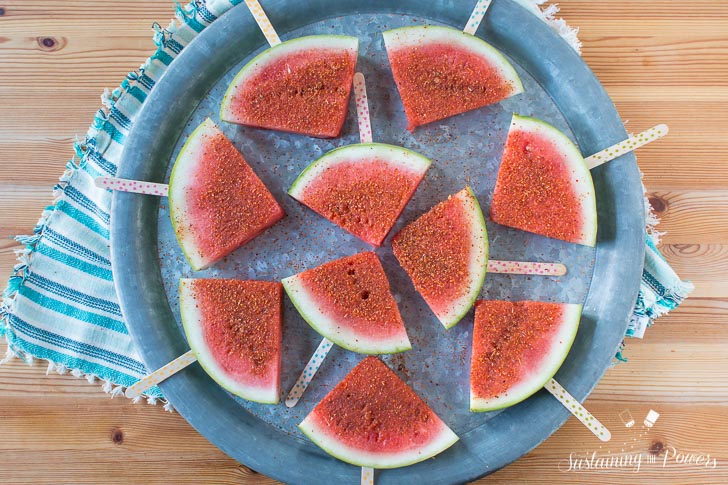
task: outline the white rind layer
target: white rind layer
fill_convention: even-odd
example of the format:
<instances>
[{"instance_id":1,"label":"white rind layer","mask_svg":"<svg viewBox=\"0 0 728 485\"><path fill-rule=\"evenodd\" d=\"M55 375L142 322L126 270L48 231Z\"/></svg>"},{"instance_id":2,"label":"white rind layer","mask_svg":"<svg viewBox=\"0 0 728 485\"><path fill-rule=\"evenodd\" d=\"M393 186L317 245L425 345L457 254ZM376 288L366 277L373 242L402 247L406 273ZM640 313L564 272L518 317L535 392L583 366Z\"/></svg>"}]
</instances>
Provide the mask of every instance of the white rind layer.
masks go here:
<instances>
[{"instance_id":1,"label":"white rind layer","mask_svg":"<svg viewBox=\"0 0 728 485\"><path fill-rule=\"evenodd\" d=\"M196 183L198 177L197 168L201 153L203 149L203 139L211 137L221 133L212 120L208 118L195 129L181 149L175 162L170 176L168 196L170 211L170 216L174 230L181 248L193 270L198 271L205 269L216 261L203 259L195 243L193 234L188 232L182 236L178 230L176 221L178 217L183 219L187 217L188 209L186 193L189 187L188 182Z\"/></svg>"},{"instance_id":2,"label":"white rind layer","mask_svg":"<svg viewBox=\"0 0 728 485\"><path fill-rule=\"evenodd\" d=\"M401 335L385 340L366 339L366 338L338 325L336 321L322 311L316 303L313 296L302 283L300 276L297 274L282 280L283 287L297 310L308 324L321 335L341 347L361 354L389 354L401 352L411 349L411 345L403 326Z\"/></svg>"},{"instance_id":3,"label":"white rind layer","mask_svg":"<svg viewBox=\"0 0 728 485\"><path fill-rule=\"evenodd\" d=\"M469 51L484 59L498 70L502 78L511 83L512 89L508 96L512 96L523 92L523 86L517 73L509 61L494 47L477 37L452 28L439 26L414 26L410 27L404 27L382 32L387 52L395 52L401 49L420 47L429 44L445 44Z\"/></svg>"},{"instance_id":4,"label":"white rind layer","mask_svg":"<svg viewBox=\"0 0 728 485\"><path fill-rule=\"evenodd\" d=\"M294 182L289 191L289 195L301 202L306 189L324 172L342 163L349 163L376 159L387 163L393 167L415 174L421 179L425 174L431 164L431 160L413 151L397 146L378 143L367 143L350 145L334 149L313 162L304 170Z\"/></svg>"},{"instance_id":5,"label":"white rind layer","mask_svg":"<svg viewBox=\"0 0 728 485\"><path fill-rule=\"evenodd\" d=\"M460 438L440 420L441 429L437 436L426 445L418 449L398 452L374 453L349 446L329 435L326 430L318 426L314 417L310 415L297 427L316 444L329 454L343 461L357 466L374 468L378 469L395 468L411 465L435 456L453 445Z\"/></svg>"},{"instance_id":6,"label":"white rind layer","mask_svg":"<svg viewBox=\"0 0 728 485\"><path fill-rule=\"evenodd\" d=\"M358 54L358 37L334 35L314 35L301 37L287 41L265 50L245 65L238 73L228 87L222 101L220 116L221 121L234 122L230 108L230 103L235 93L250 79L262 71L268 65L280 59L302 51L317 50L333 50L346 51Z\"/></svg>"},{"instance_id":7,"label":"white rind layer","mask_svg":"<svg viewBox=\"0 0 728 485\"><path fill-rule=\"evenodd\" d=\"M597 219L595 191L591 174L578 147L562 132L548 123L538 119L514 114L511 123L511 130L525 131L550 140L565 157L571 172L571 180L576 193L581 202L582 214L584 225L581 237L576 243L588 246L594 246L596 242L597 230Z\"/></svg>"},{"instance_id":8,"label":"white rind layer","mask_svg":"<svg viewBox=\"0 0 728 485\"><path fill-rule=\"evenodd\" d=\"M201 323L201 314L197 307L193 288L195 280L182 278L179 285L179 295L180 311L183 325L188 342L198 361L205 371L221 386L233 394L247 400L265 404L277 404L280 399L278 387L275 383L269 387L265 387L246 385L236 381L218 364L205 340Z\"/></svg>"},{"instance_id":9,"label":"white rind layer","mask_svg":"<svg viewBox=\"0 0 728 485\"><path fill-rule=\"evenodd\" d=\"M461 200L467 211L466 218L471 222L470 233L471 246L472 250L470 255L469 270L470 283L467 292L449 305L445 312L435 314L447 330L457 324L465 315L473 305L482 287L486 274L489 248L485 222L480 206L474 193L470 187L467 187L452 197Z\"/></svg>"},{"instance_id":10,"label":"white rind layer","mask_svg":"<svg viewBox=\"0 0 728 485\"><path fill-rule=\"evenodd\" d=\"M559 330L554 336L545 358L539 365L539 371L524 377L505 393L495 398L488 399L476 397L472 386L470 391L471 399L470 409L474 412L492 411L514 405L528 398L542 388L556 373L566 358L575 338L581 317L582 305L578 304L562 304L564 311Z\"/></svg>"}]
</instances>

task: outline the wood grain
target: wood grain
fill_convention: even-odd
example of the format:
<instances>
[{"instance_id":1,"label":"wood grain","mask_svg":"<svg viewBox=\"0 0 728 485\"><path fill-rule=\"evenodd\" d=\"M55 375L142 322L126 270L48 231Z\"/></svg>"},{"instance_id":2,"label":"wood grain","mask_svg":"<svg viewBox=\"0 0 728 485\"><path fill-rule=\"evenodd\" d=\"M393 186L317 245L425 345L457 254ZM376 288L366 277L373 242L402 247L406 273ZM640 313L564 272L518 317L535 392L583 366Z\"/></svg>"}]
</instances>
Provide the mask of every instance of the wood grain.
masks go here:
<instances>
[{"instance_id":1,"label":"wood grain","mask_svg":"<svg viewBox=\"0 0 728 485\"><path fill-rule=\"evenodd\" d=\"M605 86L631 133L662 123L670 125L670 136L639 150L637 156L652 203L662 220L662 252L680 275L696 283L694 294L676 311L658 320L643 340L630 339L625 353L630 362L609 369L585 405L612 430L613 440L604 447L574 419L529 454L478 483L728 483L728 325L728 164L728 29L728 2L659 0L561 0L562 16L580 28L584 57ZM72 154L72 141L86 132L104 87L115 87L128 71L136 69L152 50L151 25L156 19L165 26L174 13L173 2L136 0L0 0L0 275L7 275L15 263L14 251L21 247L7 237L29 233L52 196L50 191ZM123 398L110 399L94 384L70 376L46 375L43 361L32 367L16 359L0 367L0 483L275 483L228 458L198 434L178 415L144 404L133 405ZM591 453L620 452L623 446L641 452L646 460L637 474L631 469L562 471L572 452L579 458ZM672 449L710 455L718 460L716 470L680 464L658 465ZM655 427L647 432L640 423L651 408L662 414ZM628 408L639 422L634 429L624 428L618 414Z\"/></svg>"},{"instance_id":2,"label":"wood grain","mask_svg":"<svg viewBox=\"0 0 728 485\"><path fill-rule=\"evenodd\" d=\"M681 244L698 243L703 244L728 242L728 190L674 191L648 191L647 197L656 214L661 220L659 231L665 232L662 238L662 244Z\"/></svg>"}]
</instances>

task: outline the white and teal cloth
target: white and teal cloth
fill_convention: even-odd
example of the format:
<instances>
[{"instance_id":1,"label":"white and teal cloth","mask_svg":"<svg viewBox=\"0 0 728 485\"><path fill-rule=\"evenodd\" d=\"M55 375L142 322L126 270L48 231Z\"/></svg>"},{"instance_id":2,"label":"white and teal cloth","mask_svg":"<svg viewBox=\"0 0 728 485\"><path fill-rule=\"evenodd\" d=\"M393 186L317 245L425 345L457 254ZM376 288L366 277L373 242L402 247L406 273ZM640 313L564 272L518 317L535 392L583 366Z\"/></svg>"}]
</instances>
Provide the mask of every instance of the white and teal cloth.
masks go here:
<instances>
[{"instance_id":1,"label":"white and teal cloth","mask_svg":"<svg viewBox=\"0 0 728 485\"><path fill-rule=\"evenodd\" d=\"M131 340L116 297L109 255L109 216L111 192L94 186L93 179L98 176L113 176L116 172L126 137L148 94L170 63L193 38L225 12L242 0L197 0L184 7L177 6L176 18L166 30L155 24L154 40L159 49L136 71L128 74L119 88L102 96L103 108L98 111L84 140L74 144L75 156L67 163L67 169L54 189L55 202L46 208L32 235L15 238L24 245L5 292L0 310L0 333L8 342L7 359L17 356L30 363L39 358L48 363L48 372L54 371L102 381L106 392L116 395L148 373ZM627 335L641 337L645 329L655 318L677 306L689 291L691 285L681 282L657 250L652 239L648 239L645 267L639 296ZM580 46L575 32L554 16L553 6L540 14L578 50ZM163 398L159 389L155 387L144 393L151 404ZM543 1L529 0L537 5Z\"/></svg>"}]
</instances>

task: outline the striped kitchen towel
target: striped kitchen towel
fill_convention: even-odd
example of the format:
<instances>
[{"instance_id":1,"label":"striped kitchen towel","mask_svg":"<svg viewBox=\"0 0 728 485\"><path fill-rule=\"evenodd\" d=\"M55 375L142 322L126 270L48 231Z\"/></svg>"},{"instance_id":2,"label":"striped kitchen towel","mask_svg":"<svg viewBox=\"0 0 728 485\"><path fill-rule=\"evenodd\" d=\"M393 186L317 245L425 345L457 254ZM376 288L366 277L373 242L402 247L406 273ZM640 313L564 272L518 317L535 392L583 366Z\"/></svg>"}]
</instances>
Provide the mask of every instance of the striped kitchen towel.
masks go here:
<instances>
[{"instance_id":1,"label":"striped kitchen towel","mask_svg":"<svg viewBox=\"0 0 728 485\"><path fill-rule=\"evenodd\" d=\"M0 332L8 343L7 359L17 356L32 364L35 358L47 362L49 370L102 381L105 390L113 396L120 394L147 372L130 338L117 301L109 258L109 215L111 193L94 185L94 177L115 175L125 139L148 94L170 63L193 38L222 14L242 0L196 0L184 7L177 6L176 19L164 30L156 23L154 39L158 49L138 70L127 75L120 87L102 96L103 108L98 111L85 138L74 145L75 154L54 190L55 202L46 208L32 235L15 238L24 245L0 304ZM648 245L643 282L630 332L638 336L654 318L678 305L690 287L680 281L650 241ZM575 31L554 16L555 10L553 5L539 14L578 51L580 46ZM147 400L153 404L163 397L159 389L155 387L145 393ZM539 5L542 0L530 0Z\"/></svg>"}]
</instances>

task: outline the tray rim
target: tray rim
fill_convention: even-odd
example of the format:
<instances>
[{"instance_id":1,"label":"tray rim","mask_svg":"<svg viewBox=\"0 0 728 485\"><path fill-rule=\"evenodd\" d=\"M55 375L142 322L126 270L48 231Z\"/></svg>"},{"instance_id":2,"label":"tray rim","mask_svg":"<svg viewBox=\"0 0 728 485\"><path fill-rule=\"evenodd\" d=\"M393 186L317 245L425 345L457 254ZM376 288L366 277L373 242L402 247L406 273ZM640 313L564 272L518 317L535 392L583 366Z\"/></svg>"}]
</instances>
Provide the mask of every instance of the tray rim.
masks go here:
<instances>
[{"instance_id":1,"label":"tray rim","mask_svg":"<svg viewBox=\"0 0 728 485\"><path fill-rule=\"evenodd\" d=\"M608 310L606 301L595 298L593 283L587 296L577 341L592 338L590 349L600 350L598 359L579 374L573 350L557 375L580 402L592 390L606 370L627 326L627 319L637 295L644 256L644 216L641 185L634 155L629 153L594 173L598 202L610 194L613 205L598 208L600 227L594 269L612 268L606 286L619 289L610 302L614 307ZM573 131L583 152L588 153L626 138L626 131L607 93L582 59L541 21L511 0L494 0L477 34L503 51L529 71L554 99ZM313 444L286 447L298 454L291 459L309 464L303 476L300 467L290 467L284 456L260 451L267 446L272 451L284 451L279 432L253 416L221 416L218 412L240 410L239 405L199 369L192 368L162 383L161 388L170 401L193 427L232 457L266 475L285 481L353 480L358 478L358 469L323 455ZM164 327L171 312L164 293L157 256L156 221L158 201L116 192L112 198L111 250L113 271L121 308L132 337L147 367L156 368L187 350L185 341L170 341ZM378 483L407 480L465 482L501 468L534 448L560 427L570 414L553 399L540 393L521 404L508 409L484 425L460 436L467 448L407 468L378 472ZM128 136L118 176L163 182L166 164L147 164L150 154L165 151L164 136L157 136L144 128L149 122L169 119L168 101L176 101L175 112L193 111L212 83L205 84L198 70L191 76L184 67L223 47L220 40L235 33L253 43L253 49L265 42L245 6L238 4L195 38L172 63L150 94ZM280 32L287 32L304 24L346 14L369 14L383 11L428 17L455 26L465 23L471 6L453 5L443 1L426 4L412 0L400 0L394 10L387 0L371 0L365 4L354 3L354 8L334 0L318 0L307 2L268 1L264 7ZM519 414L530 433L515 453L511 450L482 449L482 433L515 432L518 422L503 422ZM171 84L182 79L198 87L186 100L171 97ZM600 335L596 323L613 328L608 341L601 346L592 339ZM570 104L573 86L578 84L589 103ZM305 21L295 12L313 10L328 12ZM237 446L240 432L250 435L251 443L246 451ZM597 134L589 123L580 123L589 117L604 118ZM544 46L549 45L549 58L534 58L534 49ZM439 464L457 457L457 471L443 469ZM563 82L565 67L554 64L554 58L570 65L568 83ZM535 425L530 419L545 408L549 416ZM176 140L173 127L159 130ZM210 62L218 69L224 60L219 56ZM149 276L140 282L138 274Z\"/></svg>"}]
</instances>

